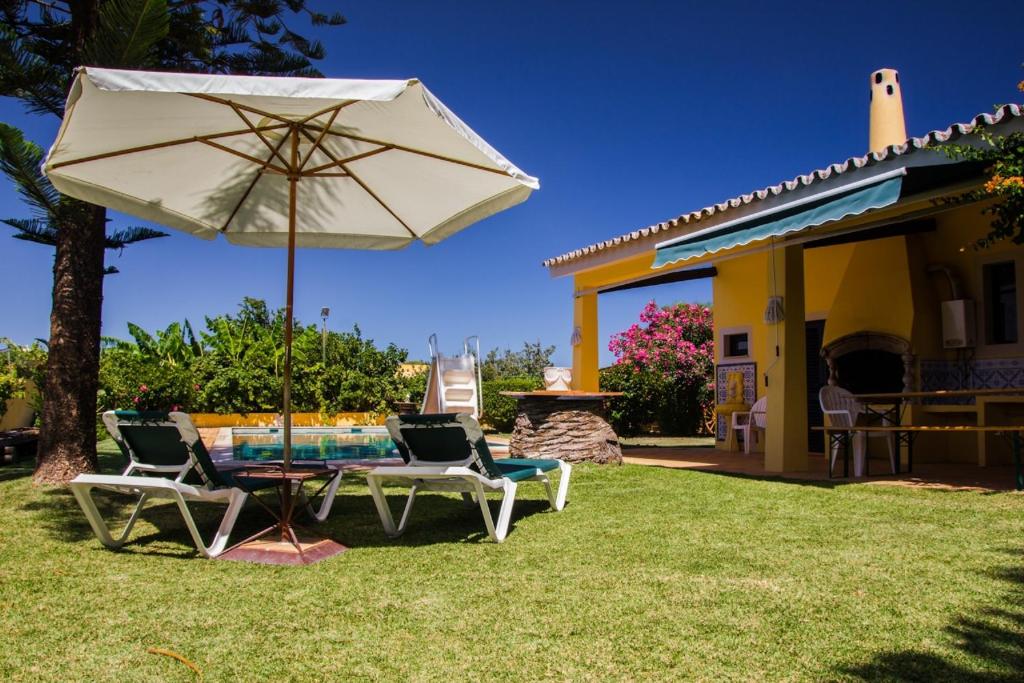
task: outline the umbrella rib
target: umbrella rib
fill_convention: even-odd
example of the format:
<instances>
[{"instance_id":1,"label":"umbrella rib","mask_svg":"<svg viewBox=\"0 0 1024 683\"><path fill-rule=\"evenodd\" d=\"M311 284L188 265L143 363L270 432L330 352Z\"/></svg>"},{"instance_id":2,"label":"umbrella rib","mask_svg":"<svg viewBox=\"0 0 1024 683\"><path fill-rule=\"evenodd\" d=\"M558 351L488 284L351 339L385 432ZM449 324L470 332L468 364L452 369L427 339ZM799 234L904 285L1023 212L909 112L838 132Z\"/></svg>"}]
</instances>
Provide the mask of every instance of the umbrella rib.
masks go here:
<instances>
[{"instance_id":1,"label":"umbrella rib","mask_svg":"<svg viewBox=\"0 0 1024 683\"><path fill-rule=\"evenodd\" d=\"M197 142L204 142L215 139L236 136L251 133L250 129L229 131L166 141L108 152L55 163L48 167L52 170L67 166L115 157L140 152ZM271 127L262 128L264 130L271 130L286 127L286 124L278 124Z\"/></svg>"},{"instance_id":2,"label":"umbrella rib","mask_svg":"<svg viewBox=\"0 0 1024 683\"><path fill-rule=\"evenodd\" d=\"M243 153L221 144L208 140L199 140L199 142L259 165L264 168L268 168L286 175L290 172L286 169L278 167L269 163L270 159L262 160L256 157ZM272 150L271 158L277 154Z\"/></svg>"},{"instance_id":3,"label":"umbrella rib","mask_svg":"<svg viewBox=\"0 0 1024 683\"><path fill-rule=\"evenodd\" d=\"M234 219L237 213L245 202L262 175L270 166L270 161L274 156L278 155L279 150L285 141L290 137L286 135L281 138L276 147L272 149L272 154L263 162L263 166L256 172L252 180L225 222L220 230L223 234Z\"/></svg>"},{"instance_id":4,"label":"umbrella rib","mask_svg":"<svg viewBox=\"0 0 1024 683\"><path fill-rule=\"evenodd\" d=\"M323 139L340 112L341 107L336 105L326 125L321 130L306 156L299 165L298 170L301 173L303 169L310 160L313 155L318 148L323 149L321 145Z\"/></svg>"},{"instance_id":5,"label":"umbrella rib","mask_svg":"<svg viewBox=\"0 0 1024 683\"><path fill-rule=\"evenodd\" d=\"M309 115L304 118L297 121L298 125L306 125L310 121L324 114L333 110L339 111L346 107L359 103L362 100L349 100L351 101L344 102L338 105L333 105Z\"/></svg>"},{"instance_id":6,"label":"umbrella rib","mask_svg":"<svg viewBox=\"0 0 1024 683\"><path fill-rule=\"evenodd\" d=\"M379 154L389 150L391 147L384 147L355 155L326 164L312 168L302 174L317 174L324 170Z\"/></svg>"},{"instance_id":7,"label":"umbrella rib","mask_svg":"<svg viewBox=\"0 0 1024 683\"><path fill-rule=\"evenodd\" d=\"M492 173L505 176L509 175L505 170L492 168L471 162L461 160L430 152L398 144L331 130L329 134L350 139L357 141L380 145L396 150L427 157Z\"/></svg>"},{"instance_id":8,"label":"umbrella rib","mask_svg":"<svg viewBox=\"0 0 1024 683\"><path fill-rule=\"evenodd\" d=\"M231 108L238 116L252 131L268 149L272 152L272 156L276 156L284 167L288 166L287 162L270 142L254 124L245 116L236 103L229 101Z\"/></svg>"},{"instance_id":9,"label":"umbrella rib","mask_svg":"<svg viewBox=\"0 0 1024 683\"><path fill-rule=\"evenodd\" d=\"M289 126L294 122L280 115L255 108L248 105L239 104L227 99L201 93L183 93L192 97L234 108L237 107L241 110L256 114L280 122Z\"/></svg>"},{"instance_id":10,"label":"umbrella rib","mask_svg":"<svg viewBox=\"0 0 1024 683\"><path fill-rule=\"evenodd\" d=\"M379 204L397 221L407 230L414 239L418 239L419 236L393 210L375 193L371 190L369 186L348 168L345 166L343 161L336 158L334 154L325 148L321 148L324 154L330 158L344 171L368 194ZM312 135L304 128L301 128L302 133L308 138L312 139Z\"/></svg>"}]
</instances>

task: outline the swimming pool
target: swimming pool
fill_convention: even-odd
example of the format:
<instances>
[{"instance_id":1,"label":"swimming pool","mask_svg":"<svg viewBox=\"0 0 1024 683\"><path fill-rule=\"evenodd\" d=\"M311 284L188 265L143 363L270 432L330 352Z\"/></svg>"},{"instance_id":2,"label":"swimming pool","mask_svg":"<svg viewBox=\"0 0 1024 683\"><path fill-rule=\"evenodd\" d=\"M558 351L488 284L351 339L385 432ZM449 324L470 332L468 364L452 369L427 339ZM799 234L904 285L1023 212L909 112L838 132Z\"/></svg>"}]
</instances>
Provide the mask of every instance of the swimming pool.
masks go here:
<instances>
[{"instance_id":1,"label":"swimming pool","mask_svg":"<svg viewBox=\"0 0 1024 683\"><path fill-rule=\"evenodd\" d=\"M292 429L292 459L297 460L374 460L399 457L394 444L383 427L358 427L336 428L297 427ZM283 456L283 428L233 428L232 433L232 449L233 459L243 461L266 461L281 460Z\"/></svg>"},{"instance_id":2,"label":"swimming pool","mask_svg":"<svg viewBox=\"0 0 1024 683\"><path fill-rule=\"evenodd\" d=\"M400 457L385 427L296 427L292 429L292 458L297 461L351 461L380 460ZM283 428L236 427L231 430L231 458L237 461L255 462L281 460L283 456ZM487 441L491 451L499 458L507 453L507 443Z\"/></svg>"}]
</instances>

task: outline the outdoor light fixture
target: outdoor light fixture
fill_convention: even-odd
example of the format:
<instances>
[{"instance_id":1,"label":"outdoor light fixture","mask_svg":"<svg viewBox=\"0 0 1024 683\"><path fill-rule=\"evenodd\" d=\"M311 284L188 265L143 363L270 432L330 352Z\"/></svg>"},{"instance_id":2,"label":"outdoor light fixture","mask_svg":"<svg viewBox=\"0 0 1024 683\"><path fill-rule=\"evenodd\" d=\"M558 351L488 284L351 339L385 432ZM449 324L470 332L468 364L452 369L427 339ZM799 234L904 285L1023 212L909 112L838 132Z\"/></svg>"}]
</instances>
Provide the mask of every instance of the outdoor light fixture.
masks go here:
<instances>
[{"instance_id":1,"label":"outdoor light fixture","mask_svg":"<svg viewBox=\"0 0 1024 683\"><path fill-rule=\"evenodd\" d=\"M322 307L321 310L320 315L322 319L322 362L326 367L326 356L327 334L327 322L330 312L329 307Z\"/></svg>"},{"instance_id":2,"label":"outdoor light fixture","mask_svg":"<svg viewBox=\"0 0 1024 683\"><path fill-rule=\"evenodd\" d=\"M784 320L784 310L783 297L779 296L769 296L768 303L764 315L764 322L767 324L778 324Z\"/></svg>"}]
</instances>

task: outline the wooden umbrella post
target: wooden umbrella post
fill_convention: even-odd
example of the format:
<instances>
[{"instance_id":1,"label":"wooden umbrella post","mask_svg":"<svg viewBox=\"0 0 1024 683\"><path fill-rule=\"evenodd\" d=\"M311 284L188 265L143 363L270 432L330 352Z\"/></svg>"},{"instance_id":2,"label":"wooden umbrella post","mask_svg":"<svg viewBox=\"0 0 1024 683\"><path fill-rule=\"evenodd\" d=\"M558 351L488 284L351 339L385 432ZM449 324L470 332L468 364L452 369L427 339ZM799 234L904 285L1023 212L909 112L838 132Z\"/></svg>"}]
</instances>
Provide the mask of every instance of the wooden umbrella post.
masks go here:
<instances>
[{"instance_id":1,"label":"wooden umbrella post","mask_svg":"<svg viewBox=\"0 0 1024 683\"><path fill-rule=\"evenodd\" d=\"M288 179L289 183L289 197L286 300L284 339L285 347L283 393L283 469L289 472L291 465L291 431L292 426L291 405L291 374L293 325L293 303L296 230L297 186L299 178L298 150L299 138L298 126L293 124L291 128L291 150Z\"/></svg>"}]
</instances>

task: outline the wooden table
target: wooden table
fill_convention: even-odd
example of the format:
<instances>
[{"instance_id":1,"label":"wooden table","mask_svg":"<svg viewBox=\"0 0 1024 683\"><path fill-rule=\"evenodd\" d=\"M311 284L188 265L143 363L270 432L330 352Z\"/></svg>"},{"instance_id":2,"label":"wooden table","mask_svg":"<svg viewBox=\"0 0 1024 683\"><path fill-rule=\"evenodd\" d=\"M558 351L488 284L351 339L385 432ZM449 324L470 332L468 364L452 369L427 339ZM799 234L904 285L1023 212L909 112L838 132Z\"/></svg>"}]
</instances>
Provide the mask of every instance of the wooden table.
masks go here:
<instances>
[{"instance_id":1,"label":"wooden table","mask_svg":"<svg viewBox=\"0 0 1024 683\"><path fill-rule=\"evenodd\" d=\"M900 402L916 398L960 398L982 396L995 396L1024 394L1024 387L1013 387L1009 388L959 389L927 391L892 392L856 394L856 398L864 402L888 403L892 400Z\"/></svg>"},{"instance_id":2,"label":"wooden table","mask_svg":"<svg viewBox=\"0 0 1024 683\"><path fill-rule=\"evenodd\" d=\"M920 405L921 412L937 417L954 418L954 420L973 419L973 424L948 424L946 426L958 428L952 431L966 431L958 427L988 427L990 421L997 423L997 430L975 429L969 431L977 435L977 462L981 468L989 463L987 434L998 430L998 426L1006 420L1006 416L989 416L988 409L993 406L1003 406L1024 404L1024 387L982 388L982 389L949 389L949 390L867 393L854 396L864 404L868 413L879 416L895 426L912 420L905 419L905 407L922 399L956 399L956 398L973 398L975 403L961 403L961 404L937 403ZM874 407L878 405L886 406L884 409Z\"/></svg>"},{"instance_id":3,"label":"wooden table","mask_svg":"<svg viewBox=\"0 0 1024 683\"><path fill-rule=\"evenodd\" d=\"M857 432L878 432L893 433L897 455L901 445L907 446L907 473L912 472L913 464L913 442L916 435L924 433L997 433L1007 435L1010 439L1015 469L1015 485L1017 490L1024 490L1024 474L1021 453L1024 436L1024 425L988 425L984 426L970 425L878 425L874 426L859 426L843 428L814 427L815 430L824 431L826 436L826 455L829 459L829 478L833 477L830 454L834 445L843 449L844 459L844 477L849 477L849 458L851 435ZM896 474L901 472L901 458L896 458ZM869 459L865 457L865 476L869 476L868 467Z\"/></svg>"},{"instance_id":4,"label":"wooden table","mask_svg":"<svg viewBox=\"0 0 1024 683\"><path fill-rule=\"evenodd\" d=\"M528 392L500 392L504 395L517 399L518 412L509 446L510 456L522 458L556 458L569 462L589 461L598 463L621 464L622 455L618 437L606 418L604 403L607 398L622 396L621 392L532 391Z\"/></svg>"}]
</instances>

